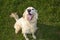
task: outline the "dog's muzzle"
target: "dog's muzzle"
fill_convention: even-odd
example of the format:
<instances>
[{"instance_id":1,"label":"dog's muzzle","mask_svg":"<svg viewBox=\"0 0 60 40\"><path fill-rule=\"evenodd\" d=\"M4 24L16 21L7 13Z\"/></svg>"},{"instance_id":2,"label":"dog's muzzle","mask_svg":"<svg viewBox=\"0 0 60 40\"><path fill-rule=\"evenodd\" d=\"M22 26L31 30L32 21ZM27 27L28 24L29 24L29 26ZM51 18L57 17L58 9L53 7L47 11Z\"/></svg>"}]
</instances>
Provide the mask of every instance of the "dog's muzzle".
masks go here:
<instances>
[{"instance_id":1,"label":"dog's muzzle","mask_svg":"<svg viewBox=\"0 0 60 40\"><path fill-rule=\"evenodd\" d=\"M33 15L29 12L31 12L31 9L29 9L27 10L29 15Z\"/></svg>"},{"instance_id":2,"label":"dog's muzzle","mask_svg":"<svg viewBox=\"0 0 60 40\"><path fill-rule=\"evenodd\" d=\"M31 12L31 9L26 10L29 12Z\"/></svg>"}]
</instances>

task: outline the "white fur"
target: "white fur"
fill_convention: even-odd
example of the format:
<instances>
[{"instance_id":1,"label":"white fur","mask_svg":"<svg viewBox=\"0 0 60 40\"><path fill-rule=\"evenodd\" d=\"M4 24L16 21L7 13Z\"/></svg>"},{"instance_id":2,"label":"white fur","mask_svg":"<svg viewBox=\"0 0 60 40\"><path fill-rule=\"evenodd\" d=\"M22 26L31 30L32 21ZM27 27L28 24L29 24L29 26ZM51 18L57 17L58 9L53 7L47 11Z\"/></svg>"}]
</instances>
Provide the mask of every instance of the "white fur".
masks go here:
<instances>
[{"instance_id":1,"label":"white fur","mask_svg":"<svg viewBox=\"0 0 60 40\"><path fill-rule=\"evenodd\" d=\"M38 15L36 9L32 7L28 7L23 14L23 17L22 17L18 19L18 17L17 14L12 13L13 15L9 15L15 18L16 22L14 26L15 32L17 34L20 31L20 28L22 30L22 33L26 40L29 40L29 39L26 34L32 34L32 37L35 39L36 39L36 36L34 34L36 32L37 29L37 19L38 19ZM29 20L27 20L27 14L28 14L28 12L27 9L31 9L31 12L30 12L31 14L35 15L33 16L32 20L29 21ZM33 8L34 10L32 10ZM14 15L14 16L13 16Z\"/></svg>"}]
</instances>

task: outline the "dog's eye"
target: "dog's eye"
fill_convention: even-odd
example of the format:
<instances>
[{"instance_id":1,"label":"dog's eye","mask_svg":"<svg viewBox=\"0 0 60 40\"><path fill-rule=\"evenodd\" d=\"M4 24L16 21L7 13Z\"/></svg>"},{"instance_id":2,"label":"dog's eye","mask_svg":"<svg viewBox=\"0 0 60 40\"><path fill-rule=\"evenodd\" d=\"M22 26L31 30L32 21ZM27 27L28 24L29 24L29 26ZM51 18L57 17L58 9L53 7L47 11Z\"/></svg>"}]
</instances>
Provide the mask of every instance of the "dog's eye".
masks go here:
<instances>
[{"instance_id":1,"label":"dog's eye","mask_svg":"<svg viewBox=\"0 0 60 40\"><path fill-rule=\"evenodd\" d=\"M33 8L32 10L34 10Z\"/></svg>"}]
</instances>

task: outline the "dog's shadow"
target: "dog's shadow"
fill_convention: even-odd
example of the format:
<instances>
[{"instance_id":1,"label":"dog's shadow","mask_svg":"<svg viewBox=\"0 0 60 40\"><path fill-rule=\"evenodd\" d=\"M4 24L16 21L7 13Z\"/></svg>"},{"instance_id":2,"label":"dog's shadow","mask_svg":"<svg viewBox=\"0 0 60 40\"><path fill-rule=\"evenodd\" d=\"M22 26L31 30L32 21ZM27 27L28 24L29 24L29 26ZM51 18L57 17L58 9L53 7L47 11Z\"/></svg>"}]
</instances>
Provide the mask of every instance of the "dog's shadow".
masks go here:
<instances>
[{"instance_id":1,"label":"dog's shadow","mask_svg":"<svg viewBox=\"0 0 60 40\"><path fill-rule=\"evenodd\" d=\"M43 35L39 27L37 31L35 34L37 38L36 40L44 40L42 39Z\"/></svg>"},{"instance_id":2,"label":"dog's shadow","mask_svg":"<svg viewBox=\"0 0 60 40\"><path fill-rule=\"evenodd\" d=\"M54 33L56 33L58 28L57 27L52 25L41 24L39 25L38 26L38 31L37 29L36 35L37 39L35 40L51 40L56 39L52 37L57 37L54 35L58 35Z\"/></svg>"}]
</instances>

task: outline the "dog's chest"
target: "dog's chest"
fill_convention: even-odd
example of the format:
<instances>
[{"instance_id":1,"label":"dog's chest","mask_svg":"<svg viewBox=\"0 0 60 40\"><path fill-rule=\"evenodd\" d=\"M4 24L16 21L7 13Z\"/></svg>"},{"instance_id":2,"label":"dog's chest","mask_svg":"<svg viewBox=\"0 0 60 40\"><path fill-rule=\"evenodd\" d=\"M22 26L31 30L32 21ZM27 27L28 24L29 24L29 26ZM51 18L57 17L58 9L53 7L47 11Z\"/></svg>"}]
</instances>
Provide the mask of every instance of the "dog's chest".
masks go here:
<instances>
[{"instance_id":1,"label":"dog's chest","mask_svg":"<svg viewBox=\"0 0 60 40\"><path fill-rule=\"evenodd\" d=\"M35 24L32 23L32 24L27 21L23 19L22 18L19 22L20 25L21 23L22 33L30 33L35 31L36 29Z\"/></svg>"},{"instance_id":2,"label":"dog's chest","mask_svg":"<svg viewBox=\"0 0 60 40\"><path fill-rule=\"evenodd\" d=\"M33 25L26 24L26 25L22 27L22 32L25 33L31 33L36 31L36 27Z\"/></svg>"}]
</instances>

